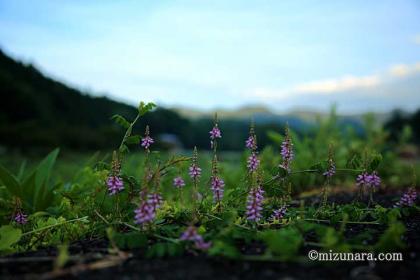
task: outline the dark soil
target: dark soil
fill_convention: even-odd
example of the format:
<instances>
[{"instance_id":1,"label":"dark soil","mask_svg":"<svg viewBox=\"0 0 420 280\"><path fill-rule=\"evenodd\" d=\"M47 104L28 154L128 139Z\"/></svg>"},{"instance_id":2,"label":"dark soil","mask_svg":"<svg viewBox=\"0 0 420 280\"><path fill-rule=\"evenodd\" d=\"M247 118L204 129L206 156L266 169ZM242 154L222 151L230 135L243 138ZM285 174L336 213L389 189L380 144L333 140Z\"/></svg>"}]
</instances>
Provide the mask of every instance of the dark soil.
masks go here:
<instances>
[{"instance_id":1,"label":"dark soil","mask_svg":"<svg viewBox=\"0 0 420 280\"><path fill-rule=\"evenodd\" d=\"M310 261L306 258L297 262L238 261L189 254L181 257L158 259L145 259L137 252L129 252L116 256L108 255L108 241L95 239L79 241L71 245L69 250L72 257L69 263L64 269L55 271L53 269L54 260L57 253L55 248L47 248L36 251L13 255L7 258L0 258L0 279L49 279L53 278L68 279L160 279L285 279L418 279L418 273L420 266L419 252L420 248L420 215L407 217L404 221L407 229L404 239L409 247L403 252L404 262L322 262ZM365 225L355 224L347 226L347 234L352 236L372 228L380 234L386 227L375 225ZM376 200L379 204L389 207L394 203L396 195L383 193L376 196ZM349 203L354 199L347 194L336 194L329 199L337 203ZM246 248L246 254L257 254L263 252L264 248L261 244L255 243ZM306 246L300 251L304 255L313 248ZM308 235L306 241L312 239Z\"/></svg>"}]
</instances>

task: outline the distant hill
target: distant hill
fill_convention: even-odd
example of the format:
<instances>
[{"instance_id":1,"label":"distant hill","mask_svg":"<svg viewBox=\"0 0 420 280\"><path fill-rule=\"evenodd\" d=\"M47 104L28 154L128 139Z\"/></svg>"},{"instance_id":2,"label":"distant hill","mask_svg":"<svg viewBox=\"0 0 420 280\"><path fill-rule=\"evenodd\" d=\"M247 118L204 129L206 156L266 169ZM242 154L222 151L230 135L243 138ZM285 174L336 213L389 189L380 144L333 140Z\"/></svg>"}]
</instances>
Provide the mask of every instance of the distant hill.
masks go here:
<instances>
[{"instance_id":1,"label":"distant hill","mask_svg":"<svg viewBox=\"0 0 420 280\"><path fill-rule=\"evenodd\" d=\"M0 91L1 95L0 110L0 145L28 149L35 147L54 147L58 146L81 150L92 149L111 148L116 147L121 139L121 129L114 125L110 118L113 114L120 114L131 119L136 113L135 107L103 97L94 97L45 76L33 66L16 61L0 50ZM161 132L171 130L167 128L175 121L188 122L170 110L160 109L147 116L145 120L156 123L154 129Z\"/></svg>"},{"instance_id":2,"label":"distant hill","mask_svg":"<svg viewBox=\"0 0 420 280\"><path fill-rule=\"evenodd\" d=\"M285 112L279 112L273 111L263 105L258 106L246 106L235 109L220 109L205 111L184 107L176 107L170 108L185 117L194 119L203 118L213 118L215 111L219 117L223 119L250 119L252 116L256 122L263 123L270 122L274 120L291 120L296 119L306 124L314 124L317 119L324 119L329 117L329 112L323 112L307 110L292 110ZM362 122L365 114L349 114L345 115L341 114L337 118L345 120L351 120L354 122ZM373 114L376 120L381 124L387 121L391 116L391 112L387 113L375 113Z\"/></svg>"},{"instance_id":3,"label":"distant hill","mask_svg":"<svg viewBox=\"0 0 420 280\"><path fill-rule=\"evenodd\" d=\"M94 97L85 92L72 88L43 74L32 65L19 62L13 59L0 50L0 91L1 95L0 110L0 146L29 150L40 147L49 149L57 146L77 150L114 149L119 144L123 131L110 120L111 115L120 114L128 118L134 117L136 113L136 107L103 97ZM281 114L270 110L263 106L250 106L232 110L217 110L220 121L219 125L223 131L223 140L220 144L220 148L226 150L242 150L244 141L249 131L250 117L254 119L260 147L271 143L266 131L272 130L281 132L286 123L299 134L313 133L316 129L318 119L326 118L328 114L306 111L294 111ZM190 149L196 146L201 149L209 149L209 131L213 124L214 112L204 112L186 108L178 108L168 109L160 107L153 112L146 115L135 128L136 132L142 134L146 124L150 125L152 135L158 140L156 146L160 144L159 135L163 135L167 139L175 139L184 147ZM337 122L340 127L352 126L355 130L363 133L361 115L354 116L339 116ZM392 127L400 130L400 123L396 122ZM379 118L386 119L385 114Z\"/></svg>"}]
</instances>

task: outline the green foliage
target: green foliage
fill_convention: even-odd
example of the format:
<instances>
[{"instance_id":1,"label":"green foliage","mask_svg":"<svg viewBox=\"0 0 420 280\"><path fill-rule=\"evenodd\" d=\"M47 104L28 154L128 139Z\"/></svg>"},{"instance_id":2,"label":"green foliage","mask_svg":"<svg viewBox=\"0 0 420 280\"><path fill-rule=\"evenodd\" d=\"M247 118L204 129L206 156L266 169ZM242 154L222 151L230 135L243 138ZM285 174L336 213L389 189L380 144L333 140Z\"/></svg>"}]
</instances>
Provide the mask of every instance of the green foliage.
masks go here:
<instances>
[{"instance_id":1,"label":"green foliage","mask_svg":"<svg viewBox=\"0 0 420 280\"><path fill-rule=\"evenodd\" d=\"M21 229L15 228L10 225L5 225L0 227L0 253L10 253L14 251L13 246L15 244L21 239L22 233Z\"/></svg>"},{"instance_id":2,"label":"green foliage","mask_svg":"<svg viewBox=\"0 0 420 280\"><path fill-rule=\"evenodd\" d=\"M25 176L14 176L0 164L0 180L9 192L13 195L22 199L23 200L24 208L33 211L31 212L43 211L52 206L55 201L54 192L58 185L51 184L50 179L52 170L59 152L60 150L56 149L44 158L34 170Z\"/></svg>"},{"instance_id":3,"label":"green foliage","mask_svg":"<svg viewBox=\"0 0 420 280\"><path fill-rule=\"evenodd\" d=\"M111 117L111 119L115 121L115 123L119 124L121 126L126 129L128 129L130 127L130 123L122 116L117 114Z\"/></svg>"},{"instance_id":4,"label":"green foliage","mask_svg":"<svg viewBox=\"0 0 420 280\"><path fill-rule=\"evenodd\" d=\"M140 117L144 115L152 110L157 106L155 104L150 102L150 103L145 104L144 102L140 102L138 109L138 112Z\"/></svg>"},{"instance_id":5,"label":"green foliage","mask_svg":"<svg viewBox=\"0 0 420 280\"><path fill-rule=\"evenodd\" d=\"M123 249L135 249L142 248L146 247L148 243L148 239L146 235L144 233L134 232L129 232L127 233L115 233L112 238L118 248Z\"/></svg>"},{"instance_id":6,"label":"green foliage","mask_svg":"<svg viewBox=\"0 0 420 280\"><path fill-rule=\"evenodd\" d=\"M264 241L268 248L269 252L275 255L280 257L285 260L288 260L294 258L303 242L303 238L300 232L296 229L292 227L290 227L277 230L271 230L265 231L259 234L259 238Z\"/></svg>"},{"instance_id":7,"label":"green foliage","mask_svg":"<svg viewBox=\"0 0 420 280\"><path fill-rule=\"evenodd\" d=\"M331 227L323 227L319 230L318 234L321 238L321 244L323 244L324 249L330 249L334 251L335 252L349 252L350 250L350 246L344 242L342 234L338 232L333 228Z\"/></svg>"},{"instance_id":8,"label":"green foliage","mask_svg":"<svg viewBox=\"0 0 420 280\"><path fill-rule=\"evenodd\" d=\"M248 192L253 180L246 171L246 161L249 153L219 153L219 174L226 182L224 197L220 204L215 204L209 187L212 168L213 153L200 151L198 162L203 172L197 187L200 199L196 200L191 180L187 176L191 161L189 152L180 156L154 151L142 153L127 153L129 144L138 144L142 138L134 132L150 120L158 122L162 130L168 129L167 124L154 119L156 115L146 113L154 109L155 105L151 103L141 103L135 115L127 115L127 119L118 114L112 118L125 129L124 137L114 148L122 152L115 157L123 162L110 162L109 154L101 157L97 154L90 159L72 159L74 166L66 178L53 176L52 172L58 153L56 149L27 173L25 163L14 173L0 165L1 222L11 224L0 228L0 250L4 253L29 250L49 246L60 246L55 266L59 268L64 266L68 257L67 244L88 236L109 237L111 253L123 250L136 250L147 257L173 257L183 255L185 250L198 251L193 242L180 242L179 237L188 226L194 225L205 241L212 243L207 255L236 259L295 260L301 251L313 246L321 251L348 252L352 250L389 250L405 247L401 237L404 233L404 226L399 221L402 217L416 214L415 207L405 209L389 208L376 204L373 208L362 201L345 204L328 203L320 208L317 201L311 205L305 205L304 196L298 198L297 192L312 189L310 196L317 196L313 189L322 186L353 186L355 177L362 172L378 171L385 184L407 167L395 163L395 154L386 150L385 131L375 126L371 116L366 117L366 135L361 136L353 131L340 128L338 118L333 110L328 118L317 120L317 130L305 137L291 130L296 156L293 161L291 172L280 168L281 158L278 151L284 137L274 130L268 132L263 141L272 141L273 145L258 151L261 162L261 183L265 191L262 218L258 223L247 220L245 215ZM142 201L139 193L146 190L160 193L165 201L158 209L155 220L147 225L133 225L134 211ZM124 191L112 196L108 194L106 179L120 163L123 169L115 170L124 182ZM20 207L15 197L19 197L23 203L23 210L30 215L29 223L18 229L13 227L18 224L10 219L11 213ZM329 181L322 175L329 167L329 143L333 143L337 173ZM279 221L272 222L269 218L273 210L288 205L286 216ZM243 147L242 133L247 134L248 128L235 134L245 126L225 123L240 140ZM173 188L173 178L182 175L188 184L182 189ZM208 123L204 120L197 120L206 138L202 145L208 146ZM348 237L349 229L354 223L366 228L355 236ZM247 246L256 246L260 255L247 255ZM389 226L374 246L375 237L382 233L384 224ZM176 118L169 111L163 111L168 119ZM221 122L224 137L220 144L230 141L230 136L226 138ZM59 175L69 168L61 165Z\"/></svg>"},{"instance_id":9,"label":"green foliage","mask_svg":"<svg viewBox=\"0 0 420 280\"><path fill-rule=\"evenodd\" d=\"M228 258L239 258L241 255L240 251L234 246L232 244L219 240L218 240L213 243L211 248L209 250L209 255L214 256L220 256Z\"/></svg>"},{"instance_id":10,"label":"green foliage","mask_svg":"<svg viewBox=\"0 0 420 280\"><path fill-rule=\"evenodd\" d=\"M393 251L397 249L404 249L406 246L404 242L402 241L402 237L406 230L405 225L400 222L394 222L389 225L389 226L387 230L382 234L378 242L375 246L375 249L379 252L388 252Z\"/></svg>"}]
</instances>

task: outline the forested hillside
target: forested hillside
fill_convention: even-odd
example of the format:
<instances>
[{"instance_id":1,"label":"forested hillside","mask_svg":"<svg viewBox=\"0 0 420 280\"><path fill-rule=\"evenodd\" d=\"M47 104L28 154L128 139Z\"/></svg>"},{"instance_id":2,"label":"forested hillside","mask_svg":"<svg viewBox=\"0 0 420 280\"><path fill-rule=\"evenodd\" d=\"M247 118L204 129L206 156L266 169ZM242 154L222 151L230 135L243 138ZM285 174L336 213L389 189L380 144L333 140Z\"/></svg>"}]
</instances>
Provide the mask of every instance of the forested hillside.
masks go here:
<instances>
[{"instance_id":1,"label":"forested hillside","mask_svg":"<svg viewBox=\"0 0 420 280\"><path fill-rule=\"evenodd\" d=\"M95 97L47 77L30 64L25 64L14 60L0 50L0 91L1 95L0 110L0 146L29 150L35 148L51 148L59 146L75 150L112 149L117 146L122 132L118 126L114 124L111 118L114 114L121 114L130 120L136 113L136 108L132 106L103 97ZM155 111L145 116L135 128L141 134L146 124L150 125L152 135L169 134L177 138L183 147L191 148L195 145L201 149L208 149L209 145L207 136L213 121L209 114L201 117L189 118L173 110L158 107ZM270 142L267 131L282 131L286 122L299 134L312 134L316 129L315 117L308 121L293 115L277 115L270 112L260 113L252 114L257 124L256 131L259 135L259 146L264 146ZM219 147L225 150L241 150L249 128L250 116L246 117L236 114L234 118L225 116L220 122L220 127L225 131L223 140ZM413 115L403 115L396 113L386 126L391 131L391 139L397 140L405 124L413 128L413 140L418 141L419 137L418 119L420 112ZM337 125L344 129L350 125L358 133L364 133L360 121L347 117L336 118Z\"/></svg>"},{"instance_id":2,"label":"forested hillside","mask_svg":"<svg viewBox=\"0 0 420 280\"><path fill-rule=\"evenodd\" d=\"M136 108L132 106L111 100L105 97L94 97L67 86L45 76L31 65L27 65L17 62L0 51L0 90L1 94L0 111L0 144L7 146L27 148L40 146L45 147L62 146L74 149L95 149L115 147L120 138L121 131L114 125L110 117L115 114L120 114L129 118L136 114ZM155 132L175 132L175 129L170 129L175 125L186 121L170 110L159 109L148 117L148 121L152 122Z\"/></svg>"},{"instance_id":3,"label":"forested hillside","mask_svg":"<svg viewBox=\"0 0 420 280\"><path fill-rule=\"evenodd\" d=\"M111 149L117 146L122 133L119 127L113 124L111 116L118 113L130 119L136 112L136 108L132 106L111 100L105 97L94 97L47 77L31 65L24 64L16 61L0 50L0 89L2 102L0 104L0 145L8 147L15 147L25 150L37 147L51 148L57 146L78 150L90 150L107 148ZM159 107L158 109L144 117L135 129L142 131L146 124L150 125L152 134L157 135L165 133L176 136L184 147L190 148L196 145L200 148L209 148L207 136L213 122L211 118L205 117L192 120L183 117L175 111ZM221 147L228 150L241 150L249 128L249 117L240 119L223 119L220 126L224 128L226 137ZM283 118L280 122L274 119L258 126L257 130L280 129L287 120ZM304 122L294 118L289 120L292 126L304 126ZM269 141L265 132L260 139L260 146L264 145Z\"/></svg>"}]
</instances>

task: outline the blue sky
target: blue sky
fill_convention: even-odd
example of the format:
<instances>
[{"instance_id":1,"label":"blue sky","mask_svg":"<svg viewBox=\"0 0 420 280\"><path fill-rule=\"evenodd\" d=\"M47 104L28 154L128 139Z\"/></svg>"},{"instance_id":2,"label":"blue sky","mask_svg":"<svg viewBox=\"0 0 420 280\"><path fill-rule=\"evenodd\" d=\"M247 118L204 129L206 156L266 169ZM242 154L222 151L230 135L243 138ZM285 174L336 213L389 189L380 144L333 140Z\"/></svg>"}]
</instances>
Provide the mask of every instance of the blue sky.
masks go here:
<instances>
[{"instance_id":1,"label":"blue sky","mask_svg":"<svg viewBox=\"0 0 420 280\"><path fill-rule=\"evenodd\" d=\"M172 1L0 1L0 47L16 58L33 63L45 73L76 87L134 104L140 100L154 101L167 106L183 106L201 109L234 108L246 105L264 105L280 112L300 108L326 110L334 102L342 112L384 111L397 107L413 110L420 107L420 1L385 1Z\"/></svg>"}]
</instances>

